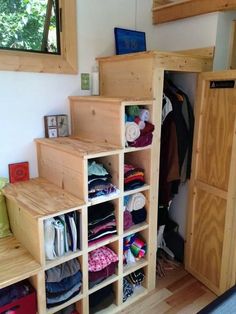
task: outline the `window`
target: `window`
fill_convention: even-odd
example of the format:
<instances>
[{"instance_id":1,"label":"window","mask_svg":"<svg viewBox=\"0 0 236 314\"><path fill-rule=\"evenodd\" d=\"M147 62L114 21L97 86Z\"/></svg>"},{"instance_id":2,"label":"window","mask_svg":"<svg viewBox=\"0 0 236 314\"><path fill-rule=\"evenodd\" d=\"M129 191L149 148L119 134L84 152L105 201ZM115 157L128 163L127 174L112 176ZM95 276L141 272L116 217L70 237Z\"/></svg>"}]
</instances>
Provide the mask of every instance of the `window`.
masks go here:
<instances>
[{"instance_id":1,"label":"window","mask_svg":"<svg viewBox=\"0 0 236 314\"><path fill-rule=\"evenodd\" d=\"M4 27L5 31L0 33L0 70L59 73L77 73L76 15L76 0L27 0L13 1L9 0L2 3L1 6L8 5L8 7L0 9L0 24L5 23L1 27L1 31ZM38 29L37 34L32 31ZM10 13L6 10L12 10ZM17 19L18 23L14 23ZM37 13L40 16L36 17Z\"/></svg>"}]
</instances>

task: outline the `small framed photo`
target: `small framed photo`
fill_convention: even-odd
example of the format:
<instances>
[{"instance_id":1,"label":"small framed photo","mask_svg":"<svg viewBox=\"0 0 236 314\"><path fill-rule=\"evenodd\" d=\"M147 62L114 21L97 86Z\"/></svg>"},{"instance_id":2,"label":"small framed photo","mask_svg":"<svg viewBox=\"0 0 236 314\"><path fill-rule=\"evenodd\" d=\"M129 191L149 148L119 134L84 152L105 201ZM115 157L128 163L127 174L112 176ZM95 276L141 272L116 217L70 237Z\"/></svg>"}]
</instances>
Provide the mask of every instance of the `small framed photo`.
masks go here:
<instances>
[{"instance_id":1,"label":"small framed photo","mask_svg":"<svg viewBox=\"0 0 236 314\"><path fill-rule=\"evenodd\" d=\"M131 30L120 28L114 28L115 39L116 49L116 53L117 55L124 54L146 51L146 39L145 32Z\"/></svg>"},{"instance_id":2,"label":"small framed photo","mask_svg":"<svg viewBox=\"0 0 236 314\"><path fill-rule=\"evenodd\" d=\"M67 115L63 114L59 115L52 115L44 116L45 133L45 137L50 138L60 137L64 137L69 136L68 117Z\"/></svg>"},{"instance_id":3,"label":"small framed photo","mask_svg":"<svg viewBox=\"0 0 236 314\"><path fill-rule=\"evenodd\" d=\"M14 183L22 181L26 181L29 180L29 163L27 162L19 162L21 163L16 163L10 164L8 165L9 169L9 179L10 183Z\"/></svg>"}]
</instances>

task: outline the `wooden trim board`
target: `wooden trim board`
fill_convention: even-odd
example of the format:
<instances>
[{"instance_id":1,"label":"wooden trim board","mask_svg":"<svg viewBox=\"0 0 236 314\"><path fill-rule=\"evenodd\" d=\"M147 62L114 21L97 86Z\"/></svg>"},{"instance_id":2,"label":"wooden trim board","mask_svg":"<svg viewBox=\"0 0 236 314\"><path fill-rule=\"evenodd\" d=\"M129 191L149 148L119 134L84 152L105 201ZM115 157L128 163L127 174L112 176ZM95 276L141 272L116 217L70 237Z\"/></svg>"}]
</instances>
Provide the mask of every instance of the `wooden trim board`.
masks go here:
<instances>
[{"instance_id":1,"label":"wooden trim board","mask_svg":"<svg viewBox=\"0 0 236 314\"><path fill-rule=\"evenodd\" d=\"M46 73L57 73L62 74L66 73L71 74L76 74L78 71L77 52L76 17L76 0L59 0L59 4L62 9L62 27L63 31L61 33L61 55L52 55L41 53L37 53L17 51L12 51L0 50L0 70L9 71L37 72Z\"/></svg>"},{"instance_id":2,"label":"wooden trim board","mask_svg":"<svg viewBox=\"0 0 236 314\"><path fill-rule=\"evenodd\" d=\"M183 1L179 1L168 4L158 6L154 6L153 11L153 24L159 24L163 23L177 20L185 18L219 11L223 11L232 10L236 8L236 0L187 0Z\"/></svg>"}]
</instances>

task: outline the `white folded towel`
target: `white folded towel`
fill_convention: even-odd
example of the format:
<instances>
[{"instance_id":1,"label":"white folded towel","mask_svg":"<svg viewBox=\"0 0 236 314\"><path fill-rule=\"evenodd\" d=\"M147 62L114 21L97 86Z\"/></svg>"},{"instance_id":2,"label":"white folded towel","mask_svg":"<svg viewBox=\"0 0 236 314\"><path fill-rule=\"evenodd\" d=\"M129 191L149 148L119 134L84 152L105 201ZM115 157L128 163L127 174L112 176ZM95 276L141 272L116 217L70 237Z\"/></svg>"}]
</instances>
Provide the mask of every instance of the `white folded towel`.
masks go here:
<instances>
[{"instance_id":1,"label":"white folded towel","mask_svg":"<svg viewBox=\"0 0 236 314\"><path fill-rule=\"evenodd\" d=\"M129 197L129 200L127 206L127 210L131 212L131 211L136 210L142 209L145 206L146 200L145 196L141 193L135 193Z\"/></svg>"},{"instance_id":2,"label":"white folded towel","mask_svg":"<svg viewBox=\"0 0 236 314\"><path fill-rule=\"evenodd\" d=\"M130 142L134 142L135 140L139 138L140 134L140 130L138 125L134 122L126 122L125 126L126 130L125 128L125 133L126 141Z\"/></svg>"},{"instance_id":3,"label":"white folded towel","mask_svg":"<svg viewBox=\"0 0 236 314\"><path fill-rule=\"evenodd\" d=\"M54 218L50 218L44 221L44 237L45 255L47 260L52 260L56 258L55 247L54 249L55 233L55 228L54 226L55 220Z\"/></svg>"},{"instance_id":4,"label":"white folded towel","mask_svg":"<svg viewBox=\"0 0 236 314\"><path fill-rule=\"evenodd\" d=\"M149 121L150 119L150 114L148 109L141 109L140 111L139 118L143 121Z\"/></svg>"}]
</instances>

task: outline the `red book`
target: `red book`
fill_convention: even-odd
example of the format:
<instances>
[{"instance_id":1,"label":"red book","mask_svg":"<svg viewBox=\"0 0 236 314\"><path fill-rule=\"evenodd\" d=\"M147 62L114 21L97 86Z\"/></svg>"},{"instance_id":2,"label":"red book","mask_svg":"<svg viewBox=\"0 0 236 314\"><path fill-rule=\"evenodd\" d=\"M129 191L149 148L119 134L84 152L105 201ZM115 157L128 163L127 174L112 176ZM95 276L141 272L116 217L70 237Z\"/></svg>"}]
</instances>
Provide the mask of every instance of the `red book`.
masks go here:
<instances>
[{"instance_id":1,"label":"red book","mask_svg":"<svg viewBox=\"0 0 236 314\"><path fill-rule=\"evenodd\" d=\"M10 183L12 183L29 180L29 163L27 162L21 162L19 163L9 164L9 179Z\"/></svg>"}]
</instances>

